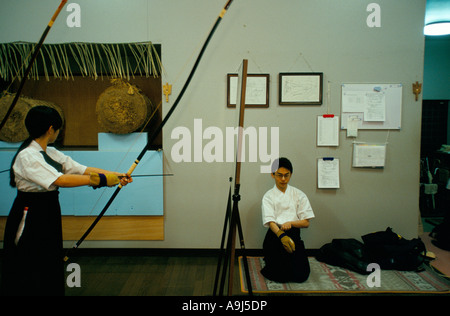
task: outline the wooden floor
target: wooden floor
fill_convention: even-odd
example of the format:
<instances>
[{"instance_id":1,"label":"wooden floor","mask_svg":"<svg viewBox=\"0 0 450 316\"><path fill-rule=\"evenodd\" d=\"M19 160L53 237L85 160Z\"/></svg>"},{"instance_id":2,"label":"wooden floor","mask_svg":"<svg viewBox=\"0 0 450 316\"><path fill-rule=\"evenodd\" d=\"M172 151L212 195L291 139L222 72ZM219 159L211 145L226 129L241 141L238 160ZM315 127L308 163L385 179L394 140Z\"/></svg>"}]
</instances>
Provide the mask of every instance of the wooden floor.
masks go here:
<instances>
[{"instance_id":1,"label":"wooden floor","mask_svg":"<svg viewBox=\"0 0 450 316\"><path fill-rule=\"evenodd\" d=\"M214 287L219 252L182 250L153 250L104 250L92 249L92 251L80 249L75 251L75 255L69 259L69 263L77 263L81 270L81 286L71 288L66 285L65 296L200 296L212 296ZM239 269L235 263L232 295L249 295L240 291ZM434 250L439 258L443 255L438 250ZM67 279L72 271L68 271L65 275ZM0 268L3 255L0 251Z\"/></svg>"},{"instance_id":2,"label":"wooden floor","mask_svg":"<svg viewBox=\"0 0 450 316\"><path fill-rule=\"evenodd\" d=\"M136 256L81 256L71 259L72 263L77 263L81 269L81 287L70 288L66 285L66 296L212 296L214 287L218 258L214 256L148 256L138 255ZM243 295L240 290L238 265L236 265L233 282L233 295ZM66 272L66 279L70 273Z\"/></svg>"},{"instance_id":3,"label":"wooden floor","mask_svg":"<svg viewBox=\"0 0 450 316\"><path fill-rule=\"evenodd\" d=\"M112 254L88 254L71 257L68 263L76 263L80 267L81 287L66 287L65 296L174 296L187 297L191 296L204 297L213 295L214 285L218 260L218 256L210 255L187 254L177 255L157 254L159 255L127 254L116 255ZM248 296L247 292L243 294L240 289L239 269L235 263L232 296ZM65 279L70 279L71 271L67 271Z\"/></svg>"}]
</instances>

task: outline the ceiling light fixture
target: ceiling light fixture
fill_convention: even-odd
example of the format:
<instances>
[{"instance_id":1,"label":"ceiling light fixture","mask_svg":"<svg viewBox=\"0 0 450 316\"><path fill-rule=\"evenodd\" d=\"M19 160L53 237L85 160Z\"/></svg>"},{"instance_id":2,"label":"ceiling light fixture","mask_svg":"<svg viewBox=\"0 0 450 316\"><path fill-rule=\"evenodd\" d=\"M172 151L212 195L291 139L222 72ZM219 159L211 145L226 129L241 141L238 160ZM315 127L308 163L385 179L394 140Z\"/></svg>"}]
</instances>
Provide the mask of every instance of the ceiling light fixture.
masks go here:
<instances>
[{"instance_id":1,"label":"ceiling light fixture","mask_svg":"<svg viewBox=\"0 0 450 316\"><path fill-rule=\"evenodd\" d=\"M434 36L449 35L450 33L450 22L435 22L427 24L424 28L424 34L428 36Z\"/></svg>"}]
</instances>

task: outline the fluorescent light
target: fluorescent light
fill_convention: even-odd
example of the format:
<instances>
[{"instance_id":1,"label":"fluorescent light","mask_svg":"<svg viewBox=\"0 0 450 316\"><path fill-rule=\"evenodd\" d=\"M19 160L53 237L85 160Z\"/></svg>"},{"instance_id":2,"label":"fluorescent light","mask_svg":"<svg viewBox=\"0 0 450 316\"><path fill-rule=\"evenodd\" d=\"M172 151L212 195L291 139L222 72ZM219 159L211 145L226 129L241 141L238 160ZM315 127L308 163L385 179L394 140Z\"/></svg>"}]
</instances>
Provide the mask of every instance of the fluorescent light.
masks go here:
<instances>
[{"instance_id":1,"label":"fluorescent light","mask_svg":"<svg viewBox=\"0 0 450 316\"><path fill-rule=\"evenodd\" d=\"M436 22L428 24L424 27L424 34L430 36L449 35L450 33L450 22Z\"/></svg>"}]
</instances>

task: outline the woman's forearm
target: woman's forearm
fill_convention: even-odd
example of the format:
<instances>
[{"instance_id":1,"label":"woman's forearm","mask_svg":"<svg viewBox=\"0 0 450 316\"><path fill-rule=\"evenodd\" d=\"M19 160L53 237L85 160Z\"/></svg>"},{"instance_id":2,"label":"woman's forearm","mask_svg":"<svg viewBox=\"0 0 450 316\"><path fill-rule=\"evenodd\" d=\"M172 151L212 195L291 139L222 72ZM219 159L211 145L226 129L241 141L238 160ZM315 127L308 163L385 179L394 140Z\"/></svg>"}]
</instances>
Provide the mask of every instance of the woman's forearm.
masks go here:
<instances>
[{"instance_id":1,"label":"woman's forearm","mask_svg":"<svg viewBox=\"0 0 450 316\"><path fill-rule=\"evenodd\" d=\"M65 174L64 174L59 177L53 184L59 187L75 187L89 185L90 183L90 176L88 175Z\"/></svg>"},{"instance_id":2,"label":"woman's forearm","mask_svg":"<svg viewBox=\"0 0 450 316\"><path fill-rule=\"evenodd\" d=\"M83 175L73 174L64 174L57 179L53 184L59 187L72 187L85 186L90 184L90 174L93 173L112 173L117 174L114 172L112 172L98 168L92 167L87 167Z\"/></svg>"},{"instance_id":3,"label":"woman's forearm","mask_svg":"<svg viewBox=\"0 0 450 316\"><path fill-rule=\"evenodd\" d=\"M89 175L91 173L97 173L110 174L123 175L123 173L115 172L102 169L93 167L87 167L84 173L84 175Z\"/></svg>"},{"instance_id":4,"label":"woman's forearm","mask_svg":"<svg viewBox=\"0 0 450 316\"><path fill-rule=\"evenodd\" d=\"M92 167L87 167L83 175L69 174L65 174L59 177L53 184L59 187L75 187L82 186L91 185L91 181L90 177L91 173L114 174L118 176L124 176L124 177L120 179L120 184L123 186L128 184L132 182L132 177L125 177L124 173L114 172L98 168Z\"/></svg>"}]
</instances>

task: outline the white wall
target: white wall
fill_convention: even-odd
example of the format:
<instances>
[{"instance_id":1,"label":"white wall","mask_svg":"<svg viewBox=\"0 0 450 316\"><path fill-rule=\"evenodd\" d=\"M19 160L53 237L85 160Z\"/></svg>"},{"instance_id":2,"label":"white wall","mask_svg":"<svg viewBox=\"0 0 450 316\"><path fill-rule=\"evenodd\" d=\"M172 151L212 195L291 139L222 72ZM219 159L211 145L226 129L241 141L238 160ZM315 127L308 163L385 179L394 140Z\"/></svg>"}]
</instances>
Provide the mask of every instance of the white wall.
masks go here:
<instances>
[{"instance_id":1,"label":"white wall","mask_svg":"<svg viewBox=\"0 0 450 316\"><path fill-rule=\"evenodd\" d=\"M171 148L178 141L170 138L173 128L186 125L193 133L194 118L202 119L203 127L214 126L223 129L237 124L235 110L226 109L226 74L235 72L244 58L249 60L249 73L270 73L270 107L266 109L248 109L245 114L245 126L280 127L280 154L290 158L295 168L291 184L303 190L309 197L316 215L310 227L301 233L307 248L317 248L334 238L358 238L363 234L390 227L407 238L416 237L418 222L421 98L416 103L410 87L414 81L423 82L424 39L423 32L425 0L376 0L381 9L381 28L369 28L366 23L369 0L234 0L210 43L193 79L180 104L164 128L165 170L176 175L165 179L165 240L156 242L85 242L85 247L219 248L229 185L228 177L233 175L234 163L175 163L171 157ZM151 41L162 44L162 60L165 70L162 82L174 84L169 103L163 103L163 112L167 112L175 100L208 33L226 0L170 0L98 1L78 0L81 8L81 28L69 28L65 20L70 13L63 11L49 34L47 42L126 42ZM346 131L340 131L340 146L336 148L316 147L316 116L328 112L340 114L340 87L341 83L400 83L404 86L401 130L359 131L357 142L388 142L386 166L382 171L351 168L352 140L346 137ZM3 1L0 16L0 28L11 30L0 34L0 42L19 41L37 41L60 1ZM260 199L273 184L271 176L259 173L260 162L242 164L240 211L247 248L261 248L265 232L261 222ZM320 106L278 106L278 72L324 72L324 104ZM341 188L336 190L318 190L316 183L316 158L330 155L341 158ZM125 193L117 198L127 199Z\"/></svg>"}]
</instances>

